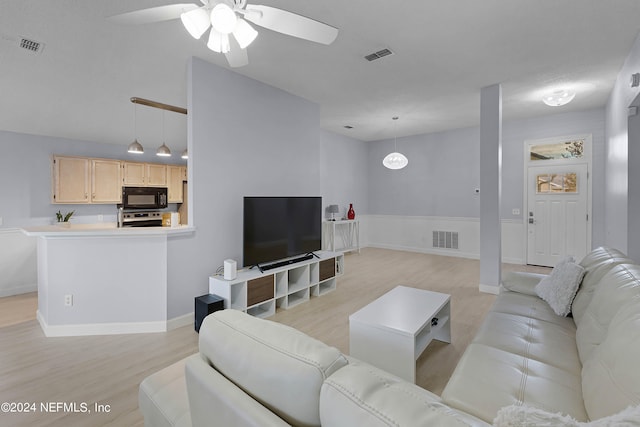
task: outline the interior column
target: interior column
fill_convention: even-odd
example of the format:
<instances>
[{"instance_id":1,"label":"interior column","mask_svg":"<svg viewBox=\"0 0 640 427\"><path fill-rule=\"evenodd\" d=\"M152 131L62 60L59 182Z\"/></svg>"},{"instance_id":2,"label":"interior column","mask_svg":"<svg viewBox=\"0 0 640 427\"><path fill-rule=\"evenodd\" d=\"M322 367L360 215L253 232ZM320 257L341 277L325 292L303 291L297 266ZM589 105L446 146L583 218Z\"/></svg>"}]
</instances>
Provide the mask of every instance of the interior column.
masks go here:
<instances>
[{"instance_id":1,"label":"interior column","mask_svg":"<svg viewBox=\"0 0 640 427\"><path fill-rule=\"evenodd\" d=\"M640 97L635 99L629 112L628 123L628 168L627 177L628 181L627 196L627 255L636 262L640 262L640 215L637 213L640 212L640 168L630 166L640 164L640 115L637 107L640 103Z\"/></svg>"},{"instance_id":2,"label":"interior column","mask_svg":"<svg viewBox=\"0 0 640 427\"><path fill-rule=\"evenodd\" d=\"M483 292L498 294L501 278L501 235L500 212L501 195L502 137L502 99L501 86L498 84L482 88L481 93L480 120L480 282L479 289Z\"/></svg>"}]
</instances>

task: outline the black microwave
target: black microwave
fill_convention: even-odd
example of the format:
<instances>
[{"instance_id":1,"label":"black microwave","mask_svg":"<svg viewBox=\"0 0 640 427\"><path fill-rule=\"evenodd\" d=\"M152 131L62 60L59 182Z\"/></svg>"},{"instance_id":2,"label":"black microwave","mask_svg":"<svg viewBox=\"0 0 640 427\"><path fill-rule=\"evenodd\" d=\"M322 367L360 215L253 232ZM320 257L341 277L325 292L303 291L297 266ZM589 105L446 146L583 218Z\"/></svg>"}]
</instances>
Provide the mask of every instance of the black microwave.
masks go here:
<instances>
[{"instance_id":1,"label":"black microwave","mask_svg":"<svg viewBox=\"0 0 640 427\"><path fill-rule=\"evenodd\" d=\"M168 192L167 187L122 187L122 207L125 209L163 209L167 207Z\"/></svg>"}]
</instances>

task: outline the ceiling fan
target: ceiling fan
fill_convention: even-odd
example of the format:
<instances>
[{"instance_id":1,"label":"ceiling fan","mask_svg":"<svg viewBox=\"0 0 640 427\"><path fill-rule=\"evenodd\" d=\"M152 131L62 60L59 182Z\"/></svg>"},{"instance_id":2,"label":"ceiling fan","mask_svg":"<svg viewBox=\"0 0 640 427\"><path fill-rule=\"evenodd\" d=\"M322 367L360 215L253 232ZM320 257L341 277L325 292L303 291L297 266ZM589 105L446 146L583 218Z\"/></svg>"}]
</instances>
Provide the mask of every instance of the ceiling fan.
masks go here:
<instances>
[{"instance_id":1,"label":"ceiling fan","mask_svg":"<svg viewBox=\"0 0 640 427\"><path fill-rule=\"evenodd\" d=\"M215 52L224 53L231 67L239 67L249 64L246 48L256 38L258 33L249 22L271 30L313 42L329 45L335 40L338 34L338 29L327 24L281 9L268 6L247 4L247 0L200 0L202 6L191 3L172 4L134 11L109 17L110 21L122 24L143 24L180 18L183 24L191 36L198 40L211 27L207 47Z\"/></svg>"}]
</instances>

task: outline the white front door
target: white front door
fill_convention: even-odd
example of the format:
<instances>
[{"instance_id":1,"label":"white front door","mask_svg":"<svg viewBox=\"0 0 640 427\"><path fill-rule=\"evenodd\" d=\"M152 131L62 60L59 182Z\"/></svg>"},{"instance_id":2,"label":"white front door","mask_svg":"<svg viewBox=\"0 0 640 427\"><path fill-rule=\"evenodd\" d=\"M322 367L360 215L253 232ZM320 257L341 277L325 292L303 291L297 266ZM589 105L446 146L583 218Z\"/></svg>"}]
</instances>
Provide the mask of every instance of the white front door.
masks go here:
<instances>
[{"instance_id":1,"label":"white front door","mask_svg":"<svg viewBox=\"0 0 640 427\"><path fill-rule=\"evenodd\" d=\"M578 261L584 257L588 251L588 168L586 163L582 164L575 163L568 165L528 166L527 192L528 196L525 218L527 229L527 264L553 267L563 258L568 255L573 255Z\"/></svg>"}]
</instances>

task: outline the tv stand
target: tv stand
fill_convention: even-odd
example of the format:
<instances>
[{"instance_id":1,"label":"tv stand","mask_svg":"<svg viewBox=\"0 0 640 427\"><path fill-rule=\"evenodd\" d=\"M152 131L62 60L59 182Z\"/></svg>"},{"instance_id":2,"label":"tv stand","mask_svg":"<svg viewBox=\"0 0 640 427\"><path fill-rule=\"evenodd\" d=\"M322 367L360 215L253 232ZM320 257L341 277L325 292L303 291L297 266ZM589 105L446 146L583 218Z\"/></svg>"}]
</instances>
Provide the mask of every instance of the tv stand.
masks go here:
<instances>
[{"instance_id":1,"label":"tv stand","mask_svg":"<svg viewBox=\"0 0 640 427\"><path fill-rule=\"evenodd\" d=\"M315 257L319 258L319 256L312 252L307 254L300 256L264 265L258 264L255 266L262 272L273 269L297 263L302 261L306 261L312 259L315 255Z\"/></svg>"},{"instance_id":2,"label":"tv stand","mask_svg":"<svg viewBox=\"0 0 640 427\"><path fill-rule=\"evenodd\" d=\"M219 274L209 277L209 293L217 295L224 299L224 307L243 311L258 317L268 317L276 313L276 309L288 309L298 304L336 289L337 277L344 273L344 254L340 252L319 251L318 253L311 253L304 256L282 261L276 266L269 263L269 271L259 271L255 269L246 269L238 271L237 278L230 280L225 280Z\"/></svg>"}]
</instances>

